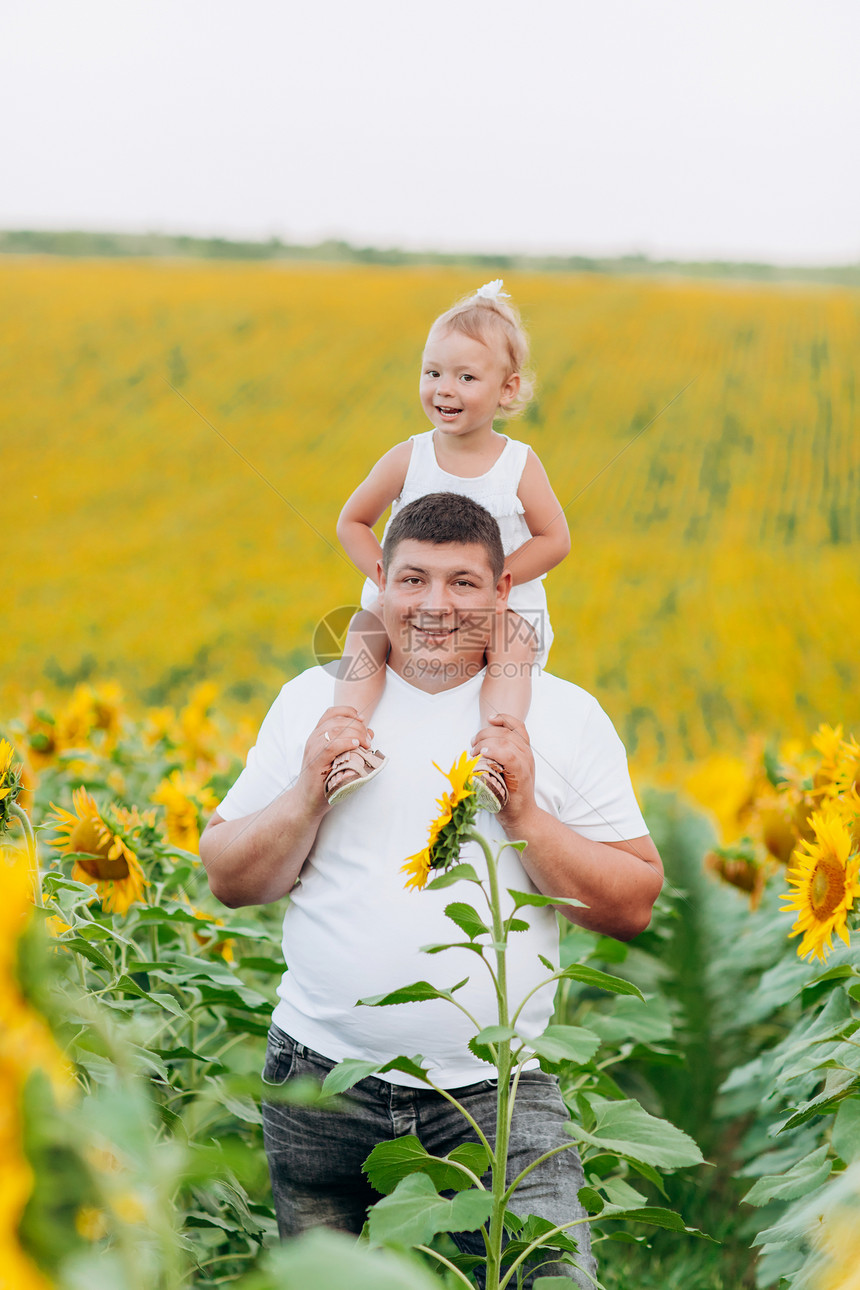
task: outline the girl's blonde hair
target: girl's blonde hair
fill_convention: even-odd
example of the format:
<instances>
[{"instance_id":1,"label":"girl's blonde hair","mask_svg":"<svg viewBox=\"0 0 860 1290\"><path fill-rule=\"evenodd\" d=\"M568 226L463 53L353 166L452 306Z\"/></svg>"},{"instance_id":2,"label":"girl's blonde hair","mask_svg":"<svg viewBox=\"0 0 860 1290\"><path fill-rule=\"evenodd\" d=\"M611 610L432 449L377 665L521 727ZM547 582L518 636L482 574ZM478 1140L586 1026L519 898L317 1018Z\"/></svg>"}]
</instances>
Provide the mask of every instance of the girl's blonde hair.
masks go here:
<instances>
[{"instance_id":1,"label":"girl's blonde hair","mask_svg":"<svg viewBox=\"0 0 860 1290\"><path fill-rule=\"evenodd\" d=\"M530 343L518 311L507 299L473 294L464 298L438 317L430 329L456 331L480 342L488 347L497 346L503 354L507 368L506 377L516 373L520 375L520 388L514 400L505 407L499 407L497 414L498 418L508 419L524 411L534 395L534 375L529 367Z\"/></svg>"}]
</instances>

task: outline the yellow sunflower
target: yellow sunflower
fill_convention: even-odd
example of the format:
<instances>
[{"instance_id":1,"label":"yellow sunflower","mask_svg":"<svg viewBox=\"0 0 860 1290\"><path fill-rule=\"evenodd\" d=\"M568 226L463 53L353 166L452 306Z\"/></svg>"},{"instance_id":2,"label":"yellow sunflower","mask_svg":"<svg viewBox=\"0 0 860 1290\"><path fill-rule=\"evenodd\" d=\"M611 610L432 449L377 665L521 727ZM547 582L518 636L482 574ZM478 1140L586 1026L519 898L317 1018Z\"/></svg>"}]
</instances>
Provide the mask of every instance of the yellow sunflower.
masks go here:
<instances>
[{"instance_id":1,"label":"yellow sunflower","mask_svg":"<svg viewBox=\"0 0 860 1290\"><path fill-rule=\"evenodd\" d=\"M826 1263L820 1268L815 1284L816 1290L860 1290L860 1240L853 1212L847 1206L834 1217L825 1214L821 1230L816 1236L826 1256Z\"/></svg>"},{"instance_id":2,"label":"yellow sunflower","mask_svg":"<svg viewBox=\"0 0 860 1290\"><path fill-rule=\"evenodd\" d=\"M70 813L51 804L58 835L65 835L65 842L61 847L62 853L76 857L72 877L79 881L94 884L105 911L124 914L133 902L143 900L146 881L141 865L120 831L133 829L143 822L137 812L114 807L118 827L112 827L103 817L95 801L85 788L79 787L73 794L74 813Z\"/></svg>"},{"instance_id":3,"label":"yellow sunflower","mask_svg":"<svg viewBox=\"0 0 860 1290\"><path fill-rule=\"evenodd\" d=\"M23 1089L33 1071L46 1072L59 1099L68 1100L74 1087L72 1068L60 1051L44 1018L34 1009L22 991L17 973L18 942L33 911L29 867L23 854L9 863L2 861L3 898L0 902L0 1081L2 1108L0 1115L0 1284L20 1290L50 1290L50 1285L20 1244L18 1227L33 1188L33 1172L24 1150Z\"/></svg>"},{"instance_id":4,"label":"yellow sunflower","mask_svg":"<svg viewBox=\"0 0 860 1290\"><path fill-rule=\"evenodd\" d=\"M823 724L812 738L812 743L821 758L813 777L812 793L823 798L838 796L847 792L860 781L860 746L852 736L845 737L841 724L834 727Z\"/></svg>"},{"instance_id":5,"label":"yellow sunflower","mask_svg":"<svg viewBox=\"0 0 860 1290\"><path fill-rule=\"evenodd\" d=\"M164 779L152 796L152 801L166 807L167 836L170 842L185 850L196 853L199 845L200 827L200 808L207 812L213 810L218 800L216 794L210 788L202 786L199 777L183 776L178 770L174 770L169 777Z\"/></svg>"},{"instance_id":6,"label":"yellow sunflower","mask_svg":"<svg viewBox=\"0 0 860 1290\"><path fill-rule=\"evenodd\" d=\"M447 827L452 822L456 808L463 802L474 797L474 791L468 784L472 773L481 757L470 758L465 751L447 773L436 764L432 763L449 781L452 791L443 793L437 801L439 815L430 823L427 843L423 849L407 859L400 871L411 875L405 885L420 890L424 888L432 869L443 866L452 860L449 854L441 856L436 854L437 844Z\"/></svg>"},{"instance_id":7,"label":"yellow sunflower","mask_svg":"<svg viewBox=\"0 0 860 1290\"><path fill-rule=\"evenodd\" d=\"M736 853L709 852L705 859L705 867L724 881L749 895L751 909L757 909L767 880L767 866L748 856Z\"/></svg>"},{"instance_id":8,"label":"yellow sunflower","mask_svg":"<svg viewBox=\"0 0 860 1290\"><path fill-rule=\"evenodd\" d=\"M408 859L401 868L401 871L410 875L405 885L406 887L421 890L425 887L431 869L430 850L429 845Z\"/></svg>"},{"instance_id":9,"label":"yellow sunflower","mask_svg":"<svg viewBox=\"0 0 860 1290\"><path fill-rule=\"evenodd\" d=\"M6 739L0 739L0 800L4 797L11 791L7 782L8 774L11 768L14 751L12 746Z\"/></svg>"},{"instance_id":10,"label":"yellow sunflower","mask_svg":"<svg viewBox=\"0 0 860 1290\"><path fill-rule=\"evenodd\" d=\"M212 931L212 927L224 927L224 918L215 917L189 903L190 909L196 919L205 921L210 925L208 933L194 933L195 941L203 948L219 955L228 962L233 963L235 959L233 939L218 939L216 934Z\"/></svg>"},{"instance_id":11,"label":"yellow sunflower","mask_svg":"<svg viewBox=\"0 0 860 1290\"><path fill-rule=\"evenodd\" d=\"M0 835L10 827L11 810L21 790L21 765L13 765L14 750L11 744L4 739L0 739Z\"/></svg>"},{"instance_id":12,"label":"yellow sunflower","mask_svg":"<svg viewBox=\"0 0 860 1290\"><path fill-rule=\"evenodd\" d=\"M759 810L759 828L764 845L769 854L783 864L788 864L797 841L797 837L791 816L787 813L784 803L775 797L768 803L761 806Z\"/></svg>"},{"instance_id":13,"label":"yellow sunflower","mask_svg":"<svg viewBox=\"0 0 860 1290\"><path fill-rule=\"evenodd\" d=\"M811 955L823 961L832 948L832 938L835 933L848 945L847 916L860 892L858 877L860 857L852 855L853 841L851 830L837 807L829 804L822 811L813 813L811 820L813 839L801 841L795 853L795 860L787 875L789 884L794 890L782 895L787 902L782 912L797 911L798 916L791 930L790 936L804 935L797 952L800 957Z\"/></svg>"},{"instance_id":14,"label":"yellow sunflower","mask_svg":"<svg viewBox=\"0 0 860 1290\"><path fill-rule=\"evenodd\" d=\"M180 711L178 719L179 732L174 737L180 746L189 765L214 763L217 758L218 731L209 715L218 693L218 687L213 682L203 682L195 687L186 706Z\"/></svg>"},{"instance_id":15,"label":"yellow sunflower","mask_svg":"<svg viewBox=\"0 0 860 1290\"><path fill-rule=\"evenodd\" d=\"M471 776L480 759L480 756L469 758L468 754L464 751L448 772L444 772L436 763L432 763L449 781L453 790L451 794L445 793L439 803L449 805L451 810L461 801L473 795L474 790L468 786Z\"/></svg>"}]
</instances>

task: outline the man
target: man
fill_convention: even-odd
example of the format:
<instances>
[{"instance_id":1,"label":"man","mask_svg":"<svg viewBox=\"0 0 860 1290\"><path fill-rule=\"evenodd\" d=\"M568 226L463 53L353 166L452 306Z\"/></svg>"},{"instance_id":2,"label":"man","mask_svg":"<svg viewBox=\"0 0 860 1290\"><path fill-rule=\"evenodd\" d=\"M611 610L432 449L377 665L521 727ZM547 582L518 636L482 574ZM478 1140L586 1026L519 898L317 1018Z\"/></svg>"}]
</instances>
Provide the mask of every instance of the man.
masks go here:
<instances>
[{"instance_id":1,"label":"man","mask_svg":"<svg viewBox=\"0 0 860 1290\"><path fill-rule=\"evenodd\" d=\"M473 954L458 948L428 957L420 947L457 938L444 912L452 891L407 891L400 865L422 847L444 783L433 763L445 770L470 746L500 764L508 787L508 803L498 815L479 812L476 825L490 841L525 839L525 851L506 848L500 858L500 886L574 898L586 907L560 905L568 919L623 940L646 928L662 879L660 860L632 794L623 746L596 701L577 687L544 673L535 677L528 726L501 714L477 733L482 668L495 613L504 606L511 583L494 518L467 497L433 493L403 507L388 531L380 572L384 624L391 642L386 687L373 721L389 757L384 771L347 800L328 807L323 787L334 757L373 738L354 709L329 707L334 678L318 667L288 682L268 713L244 771L208 823L199 848L214 895L231 907L291 897L284 916L285 971L273 1022L263 1080L276 1085L300 1073L320 1078L347 1056L376 1060L421 1054L434 1083L453 1092L493 1140L496 1094L491 1072L466 1046L476 1028L462 1012L440 1000L373 1009L356 1002L424 978L443 988L469 976L457 998L483 1026L497 1022L495 994L489 975ZM351 1092L355 1109L338 1115L284 1105L263 1106L266 1146L280 1231L287 1236L319 1224L359 1232L374 1198L360 1165L377 1142L414 1132L432 1154L444 1155L475 1134L442 1096L401 1073L362 1080ZM511 1139L510 1178L545 1151L571 1141L563 1128L568 1118L554 1077L533 1068L522 1075ZM514 1212L565 1222L583 1213L576 1194L584 1179L575 1148L534 1169L513 1199ZM559 931L552 908L528 908L529 931L511 936L508 954L509 992L513 1008L548 975L538 956L557 961ZM550 1019L554 991L551 985L532 994L517 1023L522 1033L537 1035ZM594 1272L586 1225L574 1229L583 1270Z\"/></svg>"}]
</instances>

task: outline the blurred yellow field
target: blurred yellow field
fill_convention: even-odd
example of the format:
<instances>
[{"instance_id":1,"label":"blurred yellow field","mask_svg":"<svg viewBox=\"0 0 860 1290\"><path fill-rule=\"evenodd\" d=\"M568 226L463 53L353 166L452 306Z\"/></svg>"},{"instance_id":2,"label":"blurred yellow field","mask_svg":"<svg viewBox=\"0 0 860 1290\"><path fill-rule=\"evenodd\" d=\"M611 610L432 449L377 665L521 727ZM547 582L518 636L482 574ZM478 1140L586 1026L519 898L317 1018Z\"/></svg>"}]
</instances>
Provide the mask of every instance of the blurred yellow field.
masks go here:
<instances>
[{"instance_id":1,"label":"blurred yellow field","mask_svg":"<svg viewBox=\"0 0 860 1290\"><path fill-rule=\"evenodd\" d=\"M215 680L230 711L259 717L282 680L312 662L313 628L328 610L355 602L362 580L338 547L333 527L342 502L385 447L425 428L416 393L418 362L427 327L437 313L481 280L478 270L8 259L0 264L3 297L0 393L3 402L4 628L0 642L0 726L30 691L56 692L82 679L115 679L141 703L180 702L198 680ZM858 659L860 508L856 356L860 351L860 292L843 288L747 286L607 277L510 275L507 283L531 327L539 400L511 432L533 444L568 510L574 550L547 583L556 636L550 668L598 694L641 766L738 748L752 730L779 736L801 734L822 720L860 725Z\"/></svg>"}]
</instances>

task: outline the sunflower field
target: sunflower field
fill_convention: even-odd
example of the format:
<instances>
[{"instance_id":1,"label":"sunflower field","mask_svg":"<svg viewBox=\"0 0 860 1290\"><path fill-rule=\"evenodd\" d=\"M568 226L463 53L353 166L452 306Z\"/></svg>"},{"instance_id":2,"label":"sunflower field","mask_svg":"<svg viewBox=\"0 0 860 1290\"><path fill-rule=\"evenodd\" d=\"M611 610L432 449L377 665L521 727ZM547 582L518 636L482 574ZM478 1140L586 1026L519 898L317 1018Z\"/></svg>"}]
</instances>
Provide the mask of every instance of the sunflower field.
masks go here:
<instances>
[{"instance_id":1,"label":"sunflower field","mask_svg":"<svg viewBox=\"0 0 860 1290\"><path fill-rule=\"evenodd\" d=\"M414 386L428 322L475 281L459 269L56 261L0 260L5 296L0 382L9 414L1 465L9 528L0 673L0 1088L0 1287L69 1290L294 1287L422 1290L464 1282L443 1230L422 1256L385 1237L359 1246L327 1232L278 1246L261 1139L260 1072L280 961L280 906L228 912L212 899L196 852L202 825L240 769L262 715L281 682L334 648L361 584L333 537L340 504L386 446L423 429ZM530 324L539 398L510 432L533 443L568 511L574 550L547 582L556 638L550 668L595 692L624 737L668 879L650 929L628 946L567 927L555 1022L590 1034L589 1048L553 1066L584 1137L588 1204L605 1290L857 1290L860 1259L860 960L852 942L860 908L860 726L856 645L860 503L854 354L860 349L860 295L848 289L513 274L507 284ZM288 1085L283 1096L317 1105L320 1089Z\"/></svg>"},{"instance_id":2,"label":"sunflower field","mask_svg":"<svg viewBox=\"0 0 860 1290\"><path fill-rule=\"evenodd\" d=\"M197 681L216 681L231 711L259 721L284 678L314 661L314 629L330 612L355 603L363 581L336 543L335 522L343 502L385 449L426 427L416 394L420 357L429 325L455 298L475 287L483 270L74 260L1 258L0 393L6 413L2 449L3 514L15 545L4 563L4 631L0 637L0 695L8 712L36 689L61 698L79 681L114 680L147 704L179 703ZM573 551L546 582L556 640L549 666L599 696L643 769L743 748L750 732L801 737L824 720L860 724L858 653L860 506L856 355L860 350L860 291L837 287L781 287L591 276L513 274L505 281L531 332L538 397L510 433L529 442L543 461L570 523Z\"/></svg>"}]
</instances>

